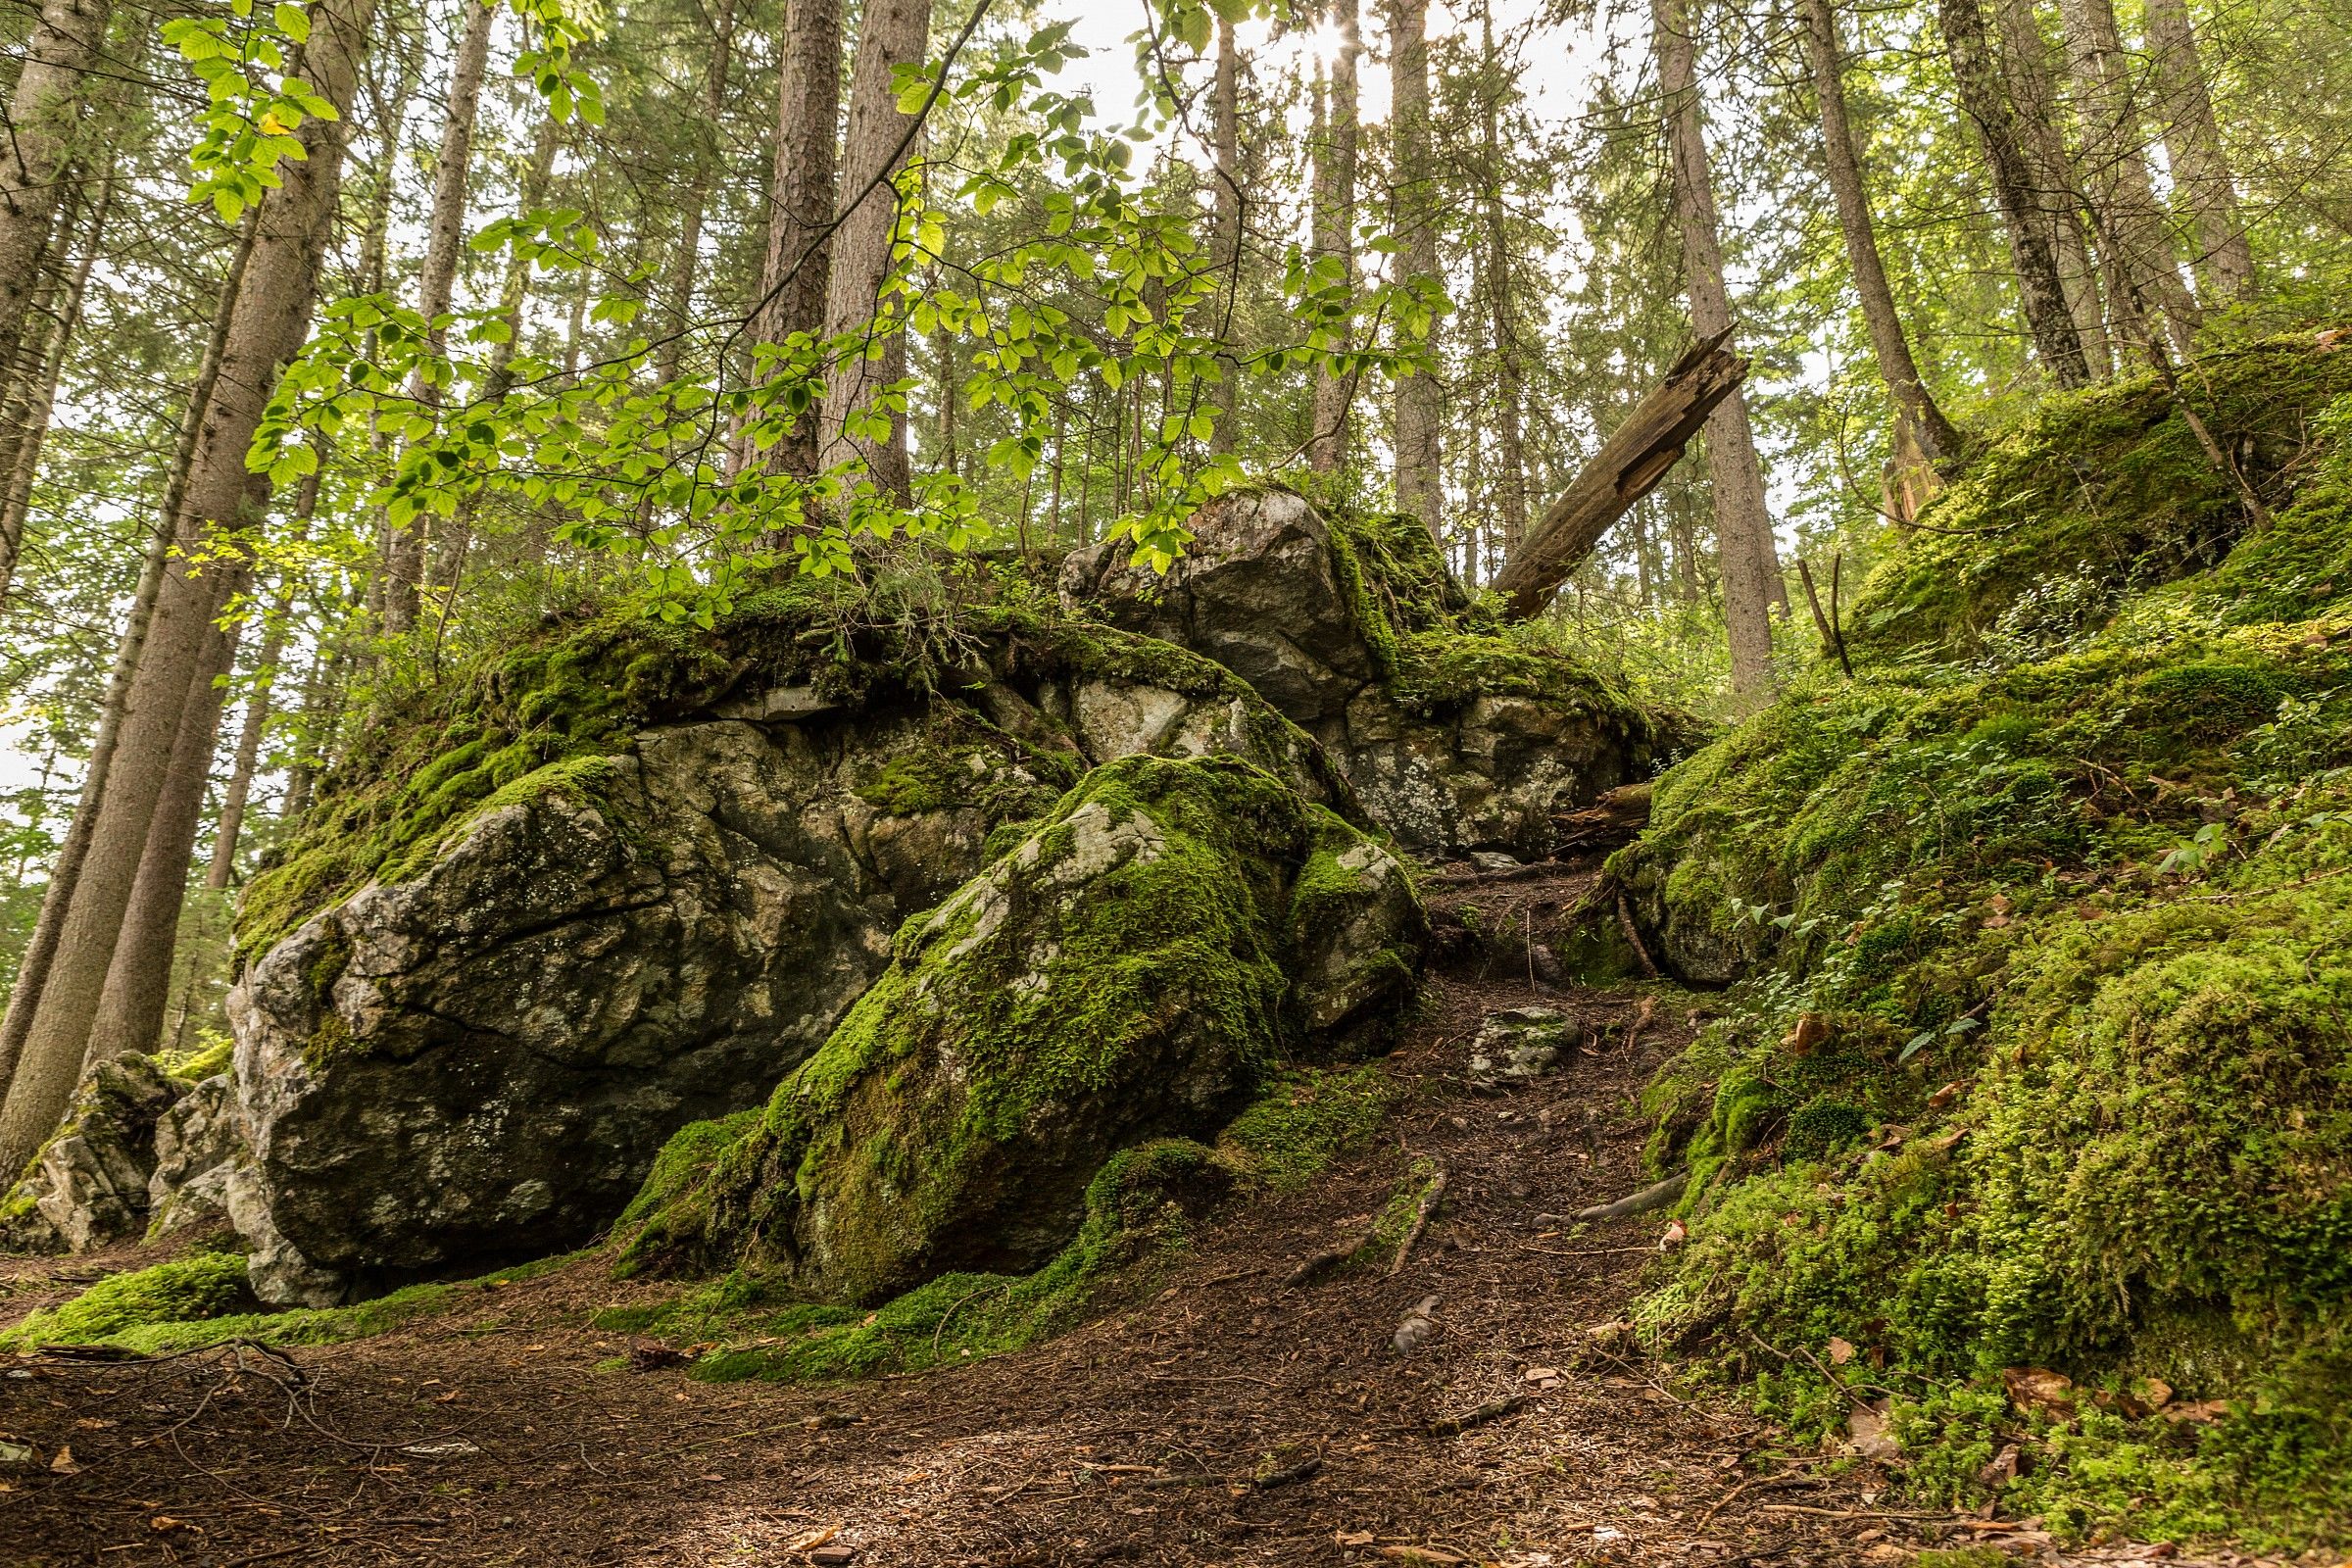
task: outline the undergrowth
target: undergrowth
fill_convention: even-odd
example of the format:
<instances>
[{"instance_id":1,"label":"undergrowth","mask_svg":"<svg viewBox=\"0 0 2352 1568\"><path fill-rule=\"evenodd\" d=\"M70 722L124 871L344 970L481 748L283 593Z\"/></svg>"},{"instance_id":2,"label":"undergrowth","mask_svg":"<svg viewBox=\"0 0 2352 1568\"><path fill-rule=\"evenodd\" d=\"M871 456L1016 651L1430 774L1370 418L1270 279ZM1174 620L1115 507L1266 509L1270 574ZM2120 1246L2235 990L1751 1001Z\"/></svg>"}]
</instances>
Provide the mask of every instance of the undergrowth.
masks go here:
<instances>
[{"instance_id":1,"label":"undergrowth","mask_svg":"<svg viewBox=\"0 0 2352 1568\"><path fill-rule=\"evenodd\" d=\"M1668 963L1689 978L1735 982L1724 1017L1649 1085L1653 1163L1689 1171L1689 1245L1637 1315L1651 1342L1704 1358L1801 1443L1838 1441L1855 1399L1885 1402L1905 1485L1922 1501L2037 1514L2069 1540L2123 1529L2169 1541L2227 1535L2265 1549L2352 1542L2352 416L2325 404L2352 381L2352 359L2302 342L2213 363L2192 380L2269 493L2272 525L2252 531L2210 470L2188 472L2178 416L2146 382L2058 400L1930 513L1953 533L1920 534L1865 594L1856 679L1812 670L1767 711L1660 779L1650 832L1610 863Z\"/></svg>"}]
</instances>

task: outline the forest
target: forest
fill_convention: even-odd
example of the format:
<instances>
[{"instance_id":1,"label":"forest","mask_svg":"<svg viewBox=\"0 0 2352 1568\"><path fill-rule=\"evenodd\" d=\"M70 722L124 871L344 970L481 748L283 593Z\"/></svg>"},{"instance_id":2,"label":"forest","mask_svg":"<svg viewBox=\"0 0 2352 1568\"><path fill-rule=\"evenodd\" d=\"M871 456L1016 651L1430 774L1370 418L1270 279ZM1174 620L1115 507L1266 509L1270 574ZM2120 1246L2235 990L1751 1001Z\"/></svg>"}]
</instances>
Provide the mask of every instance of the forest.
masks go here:
<instances>
[{"instance_id":1,"label":"forest","mask_svg":"<svg viewBox=\"0 0 2352 1568\"><path fill-rule=\"evenodd\" d=\"M0 31L0 1564L1696 1564L2342 1563L2352 1535L2352 9L2244 0L21 0Z\"/></svg>"}]
</instances>

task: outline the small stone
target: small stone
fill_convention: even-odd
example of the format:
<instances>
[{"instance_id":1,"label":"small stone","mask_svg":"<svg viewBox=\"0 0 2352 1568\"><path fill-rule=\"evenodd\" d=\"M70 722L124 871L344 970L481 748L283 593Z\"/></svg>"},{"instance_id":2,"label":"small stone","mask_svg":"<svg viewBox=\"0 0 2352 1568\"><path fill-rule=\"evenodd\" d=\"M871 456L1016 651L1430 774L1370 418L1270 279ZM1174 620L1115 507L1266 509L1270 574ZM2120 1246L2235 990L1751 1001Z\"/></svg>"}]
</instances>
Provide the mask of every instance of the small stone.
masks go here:
<instances>
[{"instance_id":1,"label":"small stone","mask_svg":"<svg viewBox=\"0 0 2352 1568\"><path fill-rule=\"evenodd\" d=\"M808 1552L808 1561L818 1568L845 1568L856 1560L857 1554L856 1549L850 1546L836 1544L816 1547Z\"/></svg>"},{"instance_id":2,"label":"small stone","mask_svg":"<svg viewBox=\"0 0 2352 1568\"><path fill-rule=\"evenodd\" d=\"M1472 852L1469 858L1473 865L1482 872L1496 873L1520 869L1524 863L1517 858L1506 853L1488 851Z\"/></svg>"}]
</instances>

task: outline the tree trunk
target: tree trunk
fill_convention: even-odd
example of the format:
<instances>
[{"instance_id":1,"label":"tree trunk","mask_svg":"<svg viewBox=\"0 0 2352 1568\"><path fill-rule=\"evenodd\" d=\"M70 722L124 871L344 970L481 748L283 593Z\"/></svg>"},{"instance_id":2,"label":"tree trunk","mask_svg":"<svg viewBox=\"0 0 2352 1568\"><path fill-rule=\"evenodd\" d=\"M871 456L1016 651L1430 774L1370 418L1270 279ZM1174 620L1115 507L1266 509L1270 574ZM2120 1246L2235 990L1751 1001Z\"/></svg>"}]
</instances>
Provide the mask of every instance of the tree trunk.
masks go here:
<instances>
[{"instance_id":1,"label":"tree trunk","mask_svg":"<svg viewBox=\"0 0 2352 1568\"><path fill-rule=\"evenodd\" d=\"M2115 360L2106 330L2100 287L2072 170L2072 157L2060 130L2049 42L2042 29L2036 0L1993 0L1999 43L1999 65L2015 122L2030 207L2039 216L2040 230L2050 250L2071 318L2093 376L2112 375Z\"/></svg>"},{"instance_id":2,"label":"tree trunk","mask_svg":"<svg viewBox=\"0 0 2352 1568\"><path fill-rule=\"evenodd\" d=\"M1721 347L1726 333L1692 347L1670 369L1664 379L1636 405L1540 519L1522 547L1510 554L1492 583L1509 616L1526 617L1542 612L1559 587L1589 557L1612 524L1651 492L1723 402L1737 392L1748 368L1747 360Z\"/></svg>"},{"instance_id":3,"label":"tree trunk","mask_svg":"<svg viewBox=\"0 0 2352 1568\"><path fill-rule=\"evenodd\" d=\"M181 418L162 508L145 532L141 570L110 676L74 814L55 858L36 921L0 1021L0 1109L3 1105L36 1012L97 825L129 699L174 545L172 520L179 513L188 467L217 382L234 303L253 250L258 213L241 224L213 322ZM0 1170L17 1168L0 1161Z\"/></svg>"},{"instance_id":4,"label":"tree trunk","mask_svg":"<svg viewBox=\"0 0 2352 1568\"><path fill-rule=\"evenodd\" d=\"M1224 271L1218 337L1226 349L1217 356L1219 378L1210 391L1216 414L1210 444L1211 453L1228 454L1235 447L1240 363L1231 351L1242 273L1243 224L1240 145L1240 63L1232 15L1219 14L1213 86L1213 132L1215 166L1212 175L1214 203L1213 265Z\"/></svg>"},{"instance_id":5,"label":"tree trunk","mask_svg":"<svg viewBox=\"0 0 2352 1568\"><path fill-rule=\"evenodd\" d=\"M2032 184L2008 98L1986 35L1980 0L1938 0L1938 15L1961 104L1978 128L1986 155L1989 178L2005 223L2028 328L2045 368L2063 387L2080 387L2089 380L2089 367Z\"/></svg>"},{"instance_id":6,"label":"tree trunk","mask_svg":"<svg viewBox=\"0 0 2352 1568\"><path fill-rule=\"evenodd\" d=\"M1314 172L1311 240L1315 258L1336 258L1350 296L1357 284L1354 239L1358 125L1357 57L1359 52L1357 0L1332 0L1331 24L1337 33L1321 125L1313 144ZM1346 430L1356 378L1335 373L1329 367L1317 366L1308 460L1314 469L1328 472L1338 467L1347 448ZM1351 306L1347 319L1339 324L1333 348L1345 352L1354 347Z\"/></svg>"},{"instance_id":7,"label":"tree trunk","mask_svg":"<svg viewBox=\"0 0 2352 1568\"><path fill-rule=\"evenodd\" d=\"M2156 86L2155 110L2164 132L2178 198L2193 221L2199 252L2199 268L2210 295L2225 302L2245 299L2252 291L2255 279L2253 258L2239 216L2233 180L2224 149L2187 0L2144 0L2144 21Z\"/></svg>"},{"instance_id":8,"label":"tree trunk","mask_svg":"<svg viewBox=\"0 0 2352 1568\"><path fill-rule=\"evenodd\" d=\"M233 666L238 630L216 622L208 628L195 668L188 672L180 721L84 1051L83 1067L125 1051L147 1053L156 1050L170 995L176 935L226 694L225 679ZM228 597L241 591L246 573L231 568L220 583L216 609L225 610Z\"/></svg>"},{"instance_id":9,"label":"tree trunk","mask_svg":"<svg viewBox=\"0 0 2352 1568\"><path fill-rule=\"evenodd\" d=\"M2144 313L2160 313L2162 329L2178 352L2188 353L2198 313L2178 269L2170 220L2155 194L2145 156L2139 118L2111 0L2062 0L2069 67L2082 107L2083 142L2081 155L2089 201L2100 213L2111 297L2120 288L2136 292Z\"/></svg>"},{"instance_id":10,"label":"tree trunk","mask_svg":"<svg viewBox=\"0 0 2352 1568\"><path fill-rule=\"evenodd\" d=\"M721 0L713 24L692 172L681 198L679 239L664 299L667 336L657 357L659 378L665 383L675 380L680 371L686 337L691 328L694 292L699 271L700 248L711 177L720 171L719 121L725 102L736 16L735 0Z\"/></svg>"},{"instance_id":11,"label":"tree trunk","mask_svg":"<svg viewBox=\"0 0 2352 1568\"><path fill-rule=\"evenodd\" d=\"M1959 449L1960 436L1930 393L1915 362L1883 263L1842 86L1843 61L1831 0L1802 0L1803 32L1815 84L1824 140L1825 161L1848 262L1881 374L1920 449L1933 464L1948 461Z\"/></svg>"},{"instance_id":12,"label":"tree trunk","mask_svg":"<svg viewBox=\"0 0 2352 1568\"><path fill-rule=\"evenodd\" d=\"M782 344L799 332L817 338L824 330L832 240L829 229L839 198L840 85L843 24L840 0L787 0L773 165L768 197L766 248L751 333L756 343ZM807 476L817 469L820 412L810 408L766 455L754 455L747 440L738 443L735 465L740 470L759 464L791 475ZM755 361L755 379L765 378Z\"/></svg>"},{"instance_id":13,"label":"tree trunk","mask_svg":"<svg viewBox=\"0 0 2352 1568\"><path fill-rule=\"evenodd\" d=\"M419 270L418 311L430 324L450 309L466 233L471 152L481 90L498 9L479 0L461 0L466 23L453 63L444 122L436 158L426 246ZM420 514L393 536L384 615L385 631L398 636L416 624L425 564L425 516ZM408 397L429 411L440 407L440 386L420 369L411 380ZM427 324L427 351L436 358L446 352L447 329Z\"/></svg>"},{"instance_id":14,"label":"tree trunk","mask_svg":"<svg viewBox=\"0 0 2352 1568\"><path fill-rule=\"evenodd\" d=\"M44 272L37 260L53 231L83 103L86 76L101 59L112 11L111 0L47 0L38 13L7 109L6 135L0 138L0 368L19 364L33 298Z\"/></svg>"},{"instance_id":15,"label":"tree trunk","mask_svg":"<svg viewBox=\"0 0 2352 1568\"><path fill-rule=\"evenodd\" d=\"M231 564L217 560L198 577L183 554L165 566L136 672L131 678L103 794L96 801L89 846L60 926L55 952L0 1116L0 1170L20 1168L56 1124L76 1080L189 695L189 672L200 666ZM285 364L302 346L314 306L319 268L332 226L348 121L315 117L298 129L308 156L281 165L282 185L267 193L255 215L252 244L230 311L210 397L190 452L172 534L185 548L235 535L252 521L245 455ZM302 61L306 77L340 112L349 106L374 0L320 0Z\"/></svg>"},{"instance_id":16,"label":"tree trunk","mask_svg":"<svg viewBox=\"0 0 2352 1568\"><path fill-rule=\"evenodd\" d=\"M1427 0L1389 0L1395 179L1395 225L1399 244L1397 269L1401 277L1442 280L1436 161L1434 156L1427 37ZM1443 394L1434 366L1397 377L1394 405L1395 488L1398 509L1418 518L1436 540L1444 537L1441 433L1443 417ZM1434 360L1439 344L1439 325L1433 317L1422 344Z\"/></svg>"},{"instance_id":17,"label":"tree trunk","mask_svg":"<svg viewBox=\"0 0 2352 1568\"><path fill-rule=\"evenodd\" d=\"M21 393L25 401L0 414L0 427L11 439L12 452L0 494L0 602L9 594L22 551L41 454L54 413L56 394L113 206L117 178L112 163L102 181L86 242L58 301L55 318Z\"/></svg>"},{"instance_id":18,"label":"tree trunk","mask_svg":"<svg viewBox=\"0 0 2352 1568\"><path fill-rule=\"evenodd\" d=\"M1707 416L1708 467L1720 555L1735 704L1743 713L1764 706L1772 697L1771 612L1776 600L1785 605L1760 465L1743 398L1735 386ZM1718 236L1719 224L1695 82L1695 46L1683 0L1652 0L1655 41L1672 156L1675 203L1683 244L1687 289L1693 327L1701 340L1720 345L1732 334L1732 313Z\"/></svg>"},{"instance_id":19,"label":"tree trunk","mask_svg":"<svg viewBox=\"0 0 2352 1568\"><path fill-rule=\"evenodd\" d=\"M1499 126L1498 101L1504 88L1493 34L1493 0L1485 0L1481 12L1483 55L1488 75L1483 84L1483 129L1487 187L1484 193L1486 293L1496 380L1495 472L1493 491L1504 562L1518 553L1526 533L1528 509L1526 465L1522 433L1524 393L1519 345L1512 318L1512 277L1504 199L1505 170Z\"/></svg>"},{"instance_id":20,"label":"tree trunk","mask_svg":"<svg viewBox=\"0 0 2352 1568\"><path fill-rule=\"evenodd\" d=\"M207 888L220 891L229 886L250 793L271 710L271 696L293 608L298 574L291 567L282 573L279 587L268 614L229 774L223 793L206 879ZM315 516L323 478L323 468L315 468L303 480L295 510L293 538L296 543L306 537Z\"/></svg>"},{"instance_id":21,"label":"tree trunk","mask_svg":"<svg viewBox=\"0 0 2352 1568\"><path fill-rule=\"evenodd\" d=\"M841 166L843 183L839 225L834 235L825 318L827 336L865 335L865 352L852 351L832 367L827 378L819 467L859 457L879 490L905 499L911 488L904 416L892 416L887 438L852 435L847 423L882 387L904 375L905 346L898 301L882 302L900 206L893 181L912 151L912 117L900 113L896 103L895 67L921 63L928 43L931 0L867 0L855 61Z\"/></svg>"}]
</instances>

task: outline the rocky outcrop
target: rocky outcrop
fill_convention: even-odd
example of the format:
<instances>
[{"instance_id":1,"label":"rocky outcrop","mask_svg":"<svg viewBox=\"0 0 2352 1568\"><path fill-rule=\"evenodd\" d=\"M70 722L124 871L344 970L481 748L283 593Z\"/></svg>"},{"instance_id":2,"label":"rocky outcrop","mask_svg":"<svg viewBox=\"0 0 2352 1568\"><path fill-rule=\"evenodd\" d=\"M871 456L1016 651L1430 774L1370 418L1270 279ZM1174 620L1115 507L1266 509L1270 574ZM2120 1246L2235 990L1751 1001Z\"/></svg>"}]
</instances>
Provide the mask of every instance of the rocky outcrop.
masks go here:
<instances>
[{"instance_id":1,"label":"rocky outcrop","mask_svg":"<svg viewBox=\"0 0 2352 1568\"><path fill-rule=\"evenodd\" d=\"M0 1244L30 1250L81 1250L140 1234L146 1225L158 1125L187 1086L168 1076L152 1057L125 1052L91 1068L77 1088L58 1132L33 1159L24 1176L0 1204Z\"/></svg>"},{"instance_id":2,"label":"rocky outcrop","mask_svg":"<svg viewBox=\"0 0 2352 1568\"><path fill-rule=\"evenodd\" d=\"M890 967L705 1180L650 1218L630 1249L639 1263L742 1261L778 1272L792 1291L856 1302L873 1301L951 1269L1024 1271L1042 1264L1078 1230L1087 1185L1116 1152L1153 1138L1212 1136L1279 1064L1385 1045L1410 993L1428 928L1402 867L1374 842L1265 771L1231 757L1185 760L1134 758L1098 768L983 872L899 934Z\"/></svg>"},{"instance_id":3,"label":"rocky outcrop","mask_svg":"<svg viewBox=\"0 0 2352 1568\"><path fill-rule=\"evenodd\" d=\"M635 734L614 751L559 761L506 787L384 875L311 915L255 960L228 1000L251 1167L222 1174L220 1197L256 1251L254 1285L267 1300L320 1302L368 1286L573 1246L611 1223L679 1125L755 1103L820 1044L890 960L893 932L985 864L990 830L1045 809L1090 765L1137 754L1248 757L1304 800L1343 800L1313 745L1221 668L1108 631L1083 641L1029 639L948 695L843 698L760 682Z\"/></svg>"},{"instance_id":4,"label":"rocky outcrop","mask_svg":"<svg viewBox=\"0 0 2352 1568\"><path fill-rule=\"evenodd\" d=\"M1264 488L1220 497L1193 517L1194 543L1165 574L1136 563L1125 544L1101 544L1072 554L1061 567L1060 590L1070 609L1189 649L1224 663L1318 742L1370 816L1406 846L1425 855L1509 854L1526 859L1549 855L1565 840L1561 818L1615 787L1649 774L1672 743L1653 718L1571 662L1500 629L1473 606L1425 533L1409 519L1335 521L1291 491Z\"/></svg>"}]
</instances>

